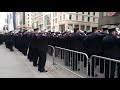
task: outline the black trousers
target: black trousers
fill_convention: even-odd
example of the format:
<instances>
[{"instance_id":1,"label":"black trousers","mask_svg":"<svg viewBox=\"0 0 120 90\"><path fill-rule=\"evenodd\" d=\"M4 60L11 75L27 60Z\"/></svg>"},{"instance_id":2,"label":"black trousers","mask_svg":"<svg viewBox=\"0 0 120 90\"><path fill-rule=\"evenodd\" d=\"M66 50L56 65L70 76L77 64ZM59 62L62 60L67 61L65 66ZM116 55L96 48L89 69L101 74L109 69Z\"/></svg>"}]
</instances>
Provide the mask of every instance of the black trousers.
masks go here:
<instances>
[{"instance_id":1,"label":"black trousers","mask_svg":"<svg viewBox=\"0 0 120 90\"><path fill-rule=\"evenodd\" d=\"M6 44L6 48L10 47L8 45L8 41L6 41L5 44Z\"/></svg>"},{"instance_id":2,"label":"black trousers","mask_svg":"<svg viewBox=\"0 0 120 90\"><path fill-rule=\"evenodd\" d=\"M38 57L39 53L38 55L38 48L31 48L32 50L32 54L31 52L33 59L32 57L33 61L33 66L36 66L37 65Z\"/></svg>"},{"instance_id":3,"label":"black trousers","mask_svg":"<svg viewBox=\"0 0 120 90\"><path fill-rule=\"evenodd\" d=\"M22 53L25 55L27 55L28 46L26 45L25 44L22 48Z\"/></svg>"},{"instance_id":4,"label":"black trousers","mask_svg":"<svg viewBox=\"0 0 120 90\"><path fill-rule=\"evenodd\" d=\"M13 51L13 47L14 43L12 42L8 42L8 49L9 47L10 51Z\"/></svg>"},{"instance_id":5,"label":"black trousers","mask_svg":"<svg viewBox=\"0 0 120 90\"><path fill-rule=\"evenodd\" d=\"M52 48L48 48L48 53L51 57L52 56L53 50Z\"/></svg>"},{"instance_id":6,"label":"black trousers","mask_svg":"<svg viewBox=\"0 0 120 90\"><path fill-rule=\"evenodd\" d=\"M0 44L3 44L2 40L1 42L0 40Z\"/></svg>"},{"instance_id":7,"label":"black trousers","mask_svg":"<svg viewBox=\"0 0 120 90\"><path fill-rule=\"evenodd\" d=\"M62 60L63 58L64 60L65 55L64 57L65 51L61 49L60 52L61 56L60 54Z\"/></svg>"},{"instance_id":8,"label":"black trousers","mask_svg":"<svg viewBox=\"0 0 120 90\"><path fill-rule=\"evenodd\" d=\"M66 66L70 66L70 52L69 51L65 51L65 64Z\"/></svg>"},{"instance_id":9,"label":"black trousers","mask_svg":"<svg viewBox=\"0 0 120 90\"><path fill-rule=\"evenodd\" d=\"M29 47L28 58L30 61L33 61L32 56L32 49L33 48Z\"/></svg>"},{"instance_id":10,"label":"black trousers","mask_svg":"<svg viewBox=\"0 0 120 90\"><path fill-rule=\"evenodd\" d=\"M39 51L39 56L38 69L40 71L44 71L45 70L45 66L47 54L46 53L48 52L44 51Z\"/></svg>"}]
</instances>

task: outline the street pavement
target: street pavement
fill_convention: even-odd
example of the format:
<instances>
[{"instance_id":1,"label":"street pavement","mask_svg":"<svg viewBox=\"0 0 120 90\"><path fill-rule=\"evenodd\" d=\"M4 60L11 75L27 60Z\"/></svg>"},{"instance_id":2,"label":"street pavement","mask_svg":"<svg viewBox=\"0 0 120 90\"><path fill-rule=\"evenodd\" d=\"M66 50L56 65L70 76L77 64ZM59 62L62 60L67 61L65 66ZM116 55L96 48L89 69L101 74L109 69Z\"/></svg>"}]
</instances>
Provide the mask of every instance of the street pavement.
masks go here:
<instances>
[{"instance_id":1,"label":"street pavement","mask_svg":"<svg viewBox=\"0 0 120 90\"><path fill-rule=\"evenodd\" d=\"M11 52L10 50L5 47L5 45L0 45L0 78L79 78L79 77L72 73L60 67L56 66L57 68L57 69L53 66L51 60L52 58L48 56L47 58L46 67L45 67L48 72L46 73L41 73L37 71L38 67L33 67L32 62L29 62L29 61L26 56L25 56L20 52L16 49L14 48L15 51Z\"/></svg>"}]
</instances>

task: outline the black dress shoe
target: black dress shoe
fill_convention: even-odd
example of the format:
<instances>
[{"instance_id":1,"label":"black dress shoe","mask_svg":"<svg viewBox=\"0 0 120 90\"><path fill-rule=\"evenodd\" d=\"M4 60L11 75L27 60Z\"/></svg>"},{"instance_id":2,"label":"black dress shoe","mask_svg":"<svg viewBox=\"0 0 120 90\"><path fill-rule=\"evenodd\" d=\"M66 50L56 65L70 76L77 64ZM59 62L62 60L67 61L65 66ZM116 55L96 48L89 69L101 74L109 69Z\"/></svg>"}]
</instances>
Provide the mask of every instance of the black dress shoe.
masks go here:
<instances>
[{"instance_id":1,"label":"black dress shoe","mask_svg":"<svg viewBox=\"0 0 120 90\"><path fill-rule=\"evenodd\" d=\"M12 48L10 51L14 51Z\"/></svg>"},{"instance_id":2,"label":"black dress shoe","mask_svg":"<svg viewBox=\"0 0 120 90\"><path fill-rule=\"evenodd\" d=\"M37 65L32 65L35 67L37 67Z\"/></svg>"},{"instance_id":3,"label":"black dress shoe","mask_svg":"<svg viewBox=\"0 0 120 90\"><path fill-rule=\"evenodd\" d=\"M49 72L46 70L42 71L39 72Z\"/></svg>"},{"instance_id":4,"label":"black dress shoe","mask_svg":"<svg viewBox=\"0 0 120 90\"><path fill-rule=\"evenodd\" d=\"M28 61L32 62L34 61L30 60Z\"/></svg>"}]
</instances>

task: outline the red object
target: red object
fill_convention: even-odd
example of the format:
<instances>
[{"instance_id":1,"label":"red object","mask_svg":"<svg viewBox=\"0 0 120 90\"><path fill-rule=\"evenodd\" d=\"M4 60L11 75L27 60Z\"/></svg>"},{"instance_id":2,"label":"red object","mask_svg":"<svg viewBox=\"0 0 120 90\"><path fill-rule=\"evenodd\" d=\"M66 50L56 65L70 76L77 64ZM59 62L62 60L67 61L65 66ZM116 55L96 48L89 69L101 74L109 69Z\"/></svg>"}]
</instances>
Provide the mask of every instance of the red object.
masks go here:
<instances>
[{"instance_id":1,"label":"red object","mask_svg":"<svg viewBox=\"0 0 120 90\"><path fill-rule=\"evenodd\" d=\"M107 16L114 16L116 13L117 12L107 12Z\"/></svg>"}]
</instances>

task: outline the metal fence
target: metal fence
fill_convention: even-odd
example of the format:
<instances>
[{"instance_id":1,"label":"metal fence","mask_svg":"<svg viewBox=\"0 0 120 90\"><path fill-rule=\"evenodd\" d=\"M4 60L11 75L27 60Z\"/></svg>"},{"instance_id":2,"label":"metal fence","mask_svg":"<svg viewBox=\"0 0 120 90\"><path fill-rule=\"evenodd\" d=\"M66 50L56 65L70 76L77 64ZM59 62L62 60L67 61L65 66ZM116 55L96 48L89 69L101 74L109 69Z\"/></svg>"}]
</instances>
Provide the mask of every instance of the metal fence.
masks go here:
<instances>
[{"instance_id":1,"label":"metal fence","mask_svg":"<svg viewBox=\"0 0 120 90\"><path fill-rule=\"evenodd\" d=\"M76 51L63 48L59 47L55 47L55 52L54 63L66 69L67 70L68 70L73 73L82 78L86 78L84 77L88 76L88 58L87 54L80 52Z\"/></svg>"},{"instance_id":2,"label":"metal fence","mask_svg":"<svg viewBox=\"0 0 120 90\"><path fill-rule=\"evenodd\" d=\"M119 78L120 76L120 61L118 60L108 58L94 55L92 55L89 60L88 65L89 70L88 71L88 75L93 78Z\"/></svg>"},{"instance_id":3,"label":"metal fence","mask_svg":"<svg viewBox=\"0 0 120 90\"><path fill-rule=\"evenodd\" d=\"M50 59L49 60L54 62L54 57L55 49L52 45L48 45L48 53L47 51L48 54Z\"/></svg>"},{"instance_id":4,"label":"metal fence","mask_svg":"<svg viewBox=\"0 0 120 90\"><path fill-rule=\"evenodd\" d=\"M69 71L82 78L120 78L120 61L118 60L113 59L100 56L94 55L92 55L89 59L86 53L85 55L85 53L76 51L63 48L59 47L54 47L50 45L48 45L48 53L51 58L52 59L48 59L52 61L52 65L57 65Z\"/></svg>"}]
</instances>

